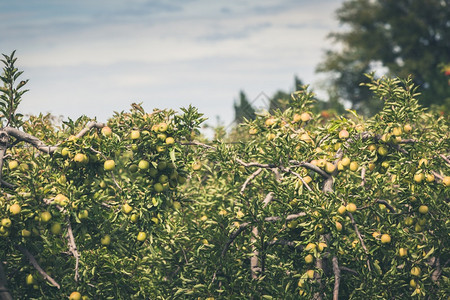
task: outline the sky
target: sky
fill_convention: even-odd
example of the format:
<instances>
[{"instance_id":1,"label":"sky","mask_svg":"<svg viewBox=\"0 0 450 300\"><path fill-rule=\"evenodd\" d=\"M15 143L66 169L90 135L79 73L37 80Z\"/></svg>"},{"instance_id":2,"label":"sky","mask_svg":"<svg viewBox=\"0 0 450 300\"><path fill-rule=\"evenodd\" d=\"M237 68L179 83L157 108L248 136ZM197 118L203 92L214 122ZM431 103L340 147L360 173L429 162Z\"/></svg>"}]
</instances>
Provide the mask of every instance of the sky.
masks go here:
<instances>
[{"instance_id":1,"label":"sky","mask_svg":"<svg viewBox=\"0 0 450 300\"><path fill-rule=\"evenodd\" d=\"M20 110L24 114L48 113L74 119L84 114L104 123L116 111L129 111L131 102L142 103L146 110L195 106L207 117L210 125L227 125L234 120L233 104L242 89L251 102L262 94L271 96L278 90L291 91L294 87L294 76L298 76L305 84L310 84L312 89L320 93L320 83L324 76L315 74L315 68L323 60L325 51L333 46L327 35L340 27L334 13L344 0L235 0L221 1L199 0L76 0L20 0L14 1L0 0L0 52L7 55L16 49L17 67L25 72L21 79L30 79L27 87L30 91L24 95Z\"/></svg>"}]
</instances>

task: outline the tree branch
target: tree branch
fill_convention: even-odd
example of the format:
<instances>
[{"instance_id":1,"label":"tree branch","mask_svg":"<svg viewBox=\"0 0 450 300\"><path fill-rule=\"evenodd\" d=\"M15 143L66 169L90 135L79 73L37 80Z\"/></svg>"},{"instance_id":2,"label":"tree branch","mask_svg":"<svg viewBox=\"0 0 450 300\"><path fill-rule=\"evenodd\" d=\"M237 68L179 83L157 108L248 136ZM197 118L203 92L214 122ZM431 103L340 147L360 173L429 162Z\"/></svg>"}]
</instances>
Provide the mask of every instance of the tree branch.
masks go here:
<instances>
[{"instance_id":1,"label":"tree branch","mask_svg":"<svg viewBox=\"0 0 450 300\"><path fill-rule=\"evenodd\" d=\"M250 182L251 181L262 172L263 169L261 168L259 168L247 178L241 188L240 193L242 195L247 186Z\"/></svg>"},{"instance_id":2,"label":"tree branch","mask_svg":"<svg viewBox=\"0 0 450 300\"><path fill-rule=\"evenodd\" d=\"M13 299L7 287L7 280L5 275L3 266L3 262L0 262L0 300L11 300Z\"/></svg>"},{"instance_id":3,"label":"tree branch","mask_svg":"<svg viewBox=\"0 0 450 300\"><path fill-rule=\"evenodd\" d=\"M79 275L79 260L80 256L77 250L77 248L74 237L73 232L70 221L68 220L67 219L68 225L68 230L67 234L69 245L69 250L73 255L75 258L75 275L74 277L75 281L78 281Z\"/></svg>"},{"instance_id":4,"label":"tree branch","mask_svg":"<svg viewBox=\"0 0 450 300\"><path fill-rule=\"evenodd\" d=\"M341 278L339 265L338 262L338 258L335 256L333 256L332 260L333 266L333 270L335 279L333 293L333 300L338 300L339 298L339 290L340 282Z\"/></svg>"},{"instance_id":5,"label":"tree branch","mask_svg":"<svg viewBox=\"0 0 450 300\"><path fill-rule=\"evenodd\" d=\"M19 246L16 246L18 250L22 252L29 260L30 264L33 265L38 272L49 282L54 286L59 289L60 289L60 285L42 269L34 257L26 248L21 245L17 245Z\"/></svg>"}]
</instances>

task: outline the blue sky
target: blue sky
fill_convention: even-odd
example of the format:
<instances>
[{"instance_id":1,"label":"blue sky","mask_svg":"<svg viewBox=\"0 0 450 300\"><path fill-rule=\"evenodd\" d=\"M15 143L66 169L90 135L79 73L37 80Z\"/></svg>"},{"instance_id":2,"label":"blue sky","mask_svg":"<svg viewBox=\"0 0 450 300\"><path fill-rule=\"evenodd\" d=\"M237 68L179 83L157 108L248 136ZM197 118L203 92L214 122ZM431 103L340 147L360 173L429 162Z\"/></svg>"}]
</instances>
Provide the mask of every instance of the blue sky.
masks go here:
<instances>
[{"instance_id":1,"label":"blue sky","mask_svg":"<svg viewBox=\"0 0 450 300\"><path fill-rule=\"evenodd\" d=\"M210 124L215 125L217 115L225 126L232 122L234 116L233 103L242 88L251 101L262 92L270 96L280 89L287 91L292 89L295 75L318 91L320 77L314 71L324 54L325 49L332 47L331 41L325 38L329 32L339 28L333 13L344 0L244 0L218 1L196 0L106 0L89 1L43 0L38 1L24 0L12 1L0 0L0 52L7 54L16 49L19 68L25 71L23 77L30 80L21 108L21 112L36 114L40 112L75 118L83 114L104 121L116 111L128 110L132 102L142 102L145 109L150 111L154 108L178 108L192 104L207 116Z\"/></svg>"}]
</instances>

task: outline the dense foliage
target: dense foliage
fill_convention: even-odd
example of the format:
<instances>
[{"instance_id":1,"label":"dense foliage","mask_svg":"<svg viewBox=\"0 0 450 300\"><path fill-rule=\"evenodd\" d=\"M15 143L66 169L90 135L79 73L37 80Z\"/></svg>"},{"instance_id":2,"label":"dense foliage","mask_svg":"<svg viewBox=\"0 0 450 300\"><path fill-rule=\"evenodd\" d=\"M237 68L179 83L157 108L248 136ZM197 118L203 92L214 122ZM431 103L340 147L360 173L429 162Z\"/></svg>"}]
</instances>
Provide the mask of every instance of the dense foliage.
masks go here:
<instances>
[{"instance_id":1,"label":"dense foliage","mask_svg":"<svg viewBox=\"0 0 450 300\"><path fill-rule=\"evenodd\" d=\"M355 109L364 112L376 112L382 106L382 102L372 95L367 89L358 85L362 82L370 82L363 74L385 67L390 76L406 77L413 73L413 82L419 86L422 94L421 103L426 106L435 105L448 113L450 109L450 87L447 83L447 79L442 72L443 64L450 62L450 1L432 0L349 0L344 2L342 6L337 12L337 18L343 26L343 30L334 32L330 35L338 46L337 50L329 50L324 61L318 68L319 71L330 73L334 87L341 99L351 101Z\"/></svg>"},{"instance_id":2,"label":"dense foliage","mask_svg":"<svg viewBox=\"0 0 450 300\"><path fill-rule=\"evenodd\" d=\"M200 137L196 128L203 122L201 114L191 107L178 113L161 109L148 113L135 103L130 112L116 113L105 125L83 117L55 126L50 117L41 115L14 123L10 117L4 116L0 137L0 151L2 195L0 201L0 284L9 289L0 291L0 298L37 299L170 299L178 298L223 299L312 299L400 299L411 298L447 299L450 288L449 271L449 246L450 146L448 117L433 115L418 105L416 90L411 79L371 79L366 87L374 92L384 104L383 111L367 120L353 112L330 120L313 113L313 94L304 88L294 93L287 109L258 114L235 131L233 142L209 141ZM19 89L16 79L4 72L3 96L12 88ZM15 64L13 56L5 56L4 65Z\"/></svg>"}]
</instances>

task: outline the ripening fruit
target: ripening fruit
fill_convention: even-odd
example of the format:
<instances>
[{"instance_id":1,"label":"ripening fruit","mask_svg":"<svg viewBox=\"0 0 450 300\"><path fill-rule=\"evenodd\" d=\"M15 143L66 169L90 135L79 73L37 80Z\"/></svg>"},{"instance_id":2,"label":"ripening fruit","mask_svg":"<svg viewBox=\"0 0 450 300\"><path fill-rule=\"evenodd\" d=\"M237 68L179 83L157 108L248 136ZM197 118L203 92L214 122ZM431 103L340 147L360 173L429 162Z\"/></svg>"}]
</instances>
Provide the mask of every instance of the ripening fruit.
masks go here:
<instances>
[{"instance_id":1,"label":"ripening fruit","mask_svg":"<svg viewBox=\"0 0 450 300\"><path fill-rule=\"evenodd\" d=\"M173 208L177 210L181 209L181 203L177 201L173 201Z\"/></svg>"},{"instance_id":2,"label":"ripening fruit","mask_svg":"<svg viewBox=\"0 0 450 300\"><path fill-rule=\"evenodd\" d=\"M88 158L85 154L81 153L77 153L74 157L73 159L76 163L81 164L86 164L88 162Z\"/></svg>"},{"instance_id":3,"label":"ripening fruit","mask_svg":"<svg viewBox=\"0 0 450 300\"><path fill-rule=\"evenodd\" d=\"M379 146L377 150L377 153L381 156L385 156L389 153L388 152L387 148L383 146Z\"/></svg>"},{"instance_id":4,"label":"ripening fruit","mask_svg":"<svg viewBox=\"0 0 450 300\"><path fill-rule=\"evenodd\" d=\"M45 223L49 222L52 217L51 213L47 211L43 211L40 215L40 218L41 222Z\"/></svg>"},{"instance_id":5,"label":"ripening fruit","mask_svg":"<svg viewBox=\"0 0 450 300\"><path fill-rule=\"evenodd\" d=\"M102 135L106 137L107 137L111 136L112 132L111 128L107 126L106 126L102 128L101 131Z\"/></svg>"},{"instance_id":6,"label":"ripening fruit","mask_svg":"<svg viewBox=\"0 0 450 300\"><path fill-rule=\"evenodd\" d=\"M138 168L141 170L146 170L148 169L150 165L148 161L144 160L140 160L138 164Z\"/></svg>"},{"instance_id":7,"label":"ripening fruit","mask_svg":"<svg viewBox=\"0 0 450 300\"><path fill-rule=\"evenodd\" d=\"M114 170L115 166L115 161L113 160L106 160L104 163L104 170L106 171L110 171Z\"/></svg>"},{"instance_id":8,"label":"ripening fruit","mask_svg":"<svg viewBox=\"0 0 450 300\"><path fill-rule=\"evenodd\" d=\"M163 122L164 123L160 123L158 126L158 131L161 132L166 132L168 128L168 125L167 124Z\"/></svg>"},{"instance_id":9,"label":"ripening fruit","mask_svg":"<svg viewBox=\"0 0 450 300\"><path fill-rule=\"evenodd\" d=\"M382 234L381 237L381 242L384 244L390 243L391 242L391 238L389 234Z\"/></svg>"},{"instance_id":10,"label":"ripening fruit","mask_svg":"<svg viewBox=\"0 0 450 300\"><path fill-rule=\"evenodd\" d=\"M139 232L137 236L137 240L141 242L145 241L147 236L148 235L144 232Z\"/></svg>"},{"instance_id":11,"label":"ripening fruit","mask_svg":"<svg viewBox=\"0 0 450 300\"><path fill-rule=\"evenodd\" d=\"M62 229L62 227L60 223L55 223L51 226L50 230L52 234L57 235L61 233Z\"/></svg>"},{"instance_id":12,"label":"ripening fruit","mask_svg":"<svg viewBox=\"0 0 450 300\"><path fill-rule=\"evenodd\" d=\"M10 227L12 223L10 219L8 218L4 218L3 220L2 218L1 224L3 227L8 228Z\"/></svg>"},{"instance_id":13,"label":"ripening fruit","mask_svg":"<svg viewBox=\"0 0 450 300\"><path fill-rule=\"evenodd\" d=\"M342 205L338 208L338 214L342 215L347 211L346 206Z\"/></svg>"},{"instance_id":14,"label":"ripening fruit","mask_svg":"<svg viewBox=\"0 0 450 300\"><path fill-rule=\"evenodd\" d=\"M20 213L21 211L21 206L19 204L15 203L16 204L11 205L9 209L9 210L12 215L16 215Z\"/></svg>"},{"instance_id":15,"label":"ripening fruit","mask_svg":"<svg viewBox=\"0 0 450 300\"><path fill-rule=\"evenodd\" d=\"M349 137L349 132L346 130L344 129L340 131L339 134L339 138L341 139L345 139Z\"/></svg>"},{"instance_id":16,"label":"ripening fruit","mask_svg":"<svg viewBox=\"0 0 450 300\"><path fill-rule=\"evenodd\" d=\"M317 247L319 252L323 252L321 251L325 250L323 249L327 247L327 244L322 242L319 242Z\"/></svg>"},{"instance_id":17,"label":"ripening fruit","mask_svg":"<svg viewBox=\"0 0 450 300\"><path fill-rule=\"evenodd\" d=\"M357 208L357 206L353 203L348 203L346 207L346 210L351 213L352 213L356 212Z\"/></svg>"},{"instance_id":18,"label":"ripening fruit","mask_svg":"<svg viewBox=\"0 0 450 300\"><path fill-rule=\"evenodd\" d=\"M78 217L80 220L83 219L87 219L89 214L88 210L84 209L86 210L83 210L78 213Z\"/></svg>"},{"instance_id":19,"label":"ripening fruit","mask_svg":"<svg viewBox=\"0 0 450 300\"><path fill-rule=\"evenodd\" d=\"M159 183L155 183L153 186L153 187L155 191L155 192L160 193L164 191L164 187L163 184L162 184L158 182Z\"/></svg>"},{"instance_id":20,"label":"ripening fruit","mask_svg":"<svg viewBox=\"0 0 450 300\"><path fill-rule=\"evenodd\" d=\"M409 124L405 124L403 128L403 131L406 133L408 133L412 131L412 126Z\"/></svg>"},{"instance_id":21,"label":"ripening fruit","mask_svg":"<svg viewBox=\"0 0 450 300\"><path fill-rule=\"evenodd\" d=\"M305 112L303 112L300 116L300 118L302 122L306 122L310 120L311 120L311 115L309 113Z\"/></svg>"},{"instance_id":22,"label":"ripening fruit","mask_svg":"<svg viewBox=\"0 0 450 300\"><path fill-rule=\"evenodd\" d=\"M33 285L35 282L35 280L32 274L28 274L26 277L26 284L29 285Z\"/></svg>"},{"instance_id":23,"label":"ripening fruit","mask_svg":"<svg viewBox=\"0 0 450 300\"><path fill-rule=\"evenodd\" d=\"M13 160L11 161L9 161L8 166L11 171L18 168L19 164L17 161Z\"/></svg>"},{"instance_id":24,"label":"ripening fruit","mask_svg":"<svg viewBox=\"0 0 450 300\"><path fill-rule=\"evenodd\" d=\"M202 163L198 161L196 163L195 161L192 165L192 169L195 171L197 171L201 169L202 167Z\"/></svg>"},{"instance_id":25,"label":"ripening fruit","mask_svg":"<svg viewBox=\"0 0 450 300\"><path fill-rule=\"evenodd\" d=\"M313 243L308 243L306 247L305 246L305 251L313 251L316 247L317 246Z\"/></svg>"},{"instance_id":26,"label":"ripening fruit","mask_svg":"<svg viewBox=\"0 0 450 300\"><path fill-rule=\"evenodd\" d=\"M414 175L414 178L413 178L416 183L420 183L424 180L425 176L423 173L418 173Z\"/></svg>"},{"instance_id":27,"label":"ripening fruit","mask_svg":"<svg viewBox=\"0 0 450 300\"><path fill-rule=\"evenodd\" d=\"M269 118L265 120L265 124L268 128L269 127L273 126L276 122L274 118L272 117Z\"/></svg>"},{"instance_id":28,"label":"ripening fruit","mask_svg":"<svg viewBox=\"0 0 450 300\"><path fill-rule=\"evenodd\" d=\"M23 237L27 237L31 236L31 231L30 231L26 229L22 229L21 234Z\"/></svg>"},{"instance_id":29,"label":"ripening fruit","mask_svg":"<svg viewBox=\"0 0 450 300\"><path fill-rule=\"evenodd\" d=\"M394 128L393 127L392 134L395 136L401 136L402 134L402 128L398 127Z\"/></svg>"},{"instance_id":30,"label":"ripening fruit","mask_svg":"<svg viewBox=\"0 0 450 300\"><path fill-rule=\"evenodd\" d=\"M336 230L340 232L341 230L342 232L343 227L341 223L336 221L335 226L336 226Z\"/></svg>"},{"instance_id":31,"label":"ripening fruit","mask_svg":"<svg viewBox=\"0 0 450 300\"><path fill-rule=\"evenodd\" d=\"M69 202L69 200L66 196L62 194L59 194L55 196L54 201L57 204L63 207L67 206Z\"/></svg>"},{"instance_id":32,"label":"ripening fruit","mask_svg":"<svg viewBox=\"0 0 450 300\"><path fill-rule=\"evenodd\" d=\"M81 300L82 298L81 294L80 293L75 291L76 292L72 292L70 295L69 300Z\"/></svg>"},{"instance_id":33,"label":"ripening fruit","mask_svg":"<svg viewBox=\"0 0 450 300\"><path fill-rule=\"evenodd\" d=\"M416 288L417 284L415 280L413 279L410 280L410 285L412 288Z\"/></svg>"},{"instance_id":34,"label":"ripening fruit","mask_svg":"<svg viewBox=\"0 0 450 300\"><path fill-rule=\"evenodd\" d=\"M426 176L426 180L429 184L430 183L435 181L435 176L432 174L427 174Z\"/></svg>"},{"instance_id":35,"label":"ripening fruit","mask_svg":"<svg viewBox=\"0 0 450 300\"><path fill-rule=\"evenodd\" d=\"M125 203L122 207L122 211L126 214L132 213L130 212L134 209L127 203Z\"/></svg>"},{"instance_id":36,"label":"ripening fruit","mask_svg":"<svg viewBox=\"0 0 450 300\"><path fill-rule=\"evenodd\" d=\"M313 270L309 270L306 272L309 279L313 279L315 274L315 271Z\"/></svg>"},{"instance_id":37,"label":"ripening fruit","mask_svg":"<svg viewBox=\"0 0 450 300\"><path fill-rule=\"evenodd\" d=\"M399 251L399 256L401 257L405 257L407 254L407 249L405 248L400 248Z\"/></svg>"},{"instance_id":38,"label":"ripening fruit","mask_svg":"<svg viewBox=\"0 0 450 300\"><path fill-rule=\"evenodd\" d=\"M308 254L304 259L307 264L308 264L312 263L314 259L312 255L310 254Z\"/></svg>"},{"instance_id":39,"label":"ripening fruit","mask_svg":"<svg viewBox=\"0 0 450 300\"><path fill-rule=\"evenodd\" d=\"M330 162L326 162L325 169L326 172L330 174L334 172L336 168L336 166Z\"/></svg>"},{"instance_id":40,"label":"ripening fruit","mask_svg":"<svg viewBox=\"0 0 450 300\"><path fill-rule=\"evenodd\" d=\"M107 234L101 238L101 245L107 246L110 245L111 239L110 235Z\"/></svg>"},{"instance_id":41,"label":"ripening fruit","mask_svg":"<svg viewBox=\"0 0 450 300\"><path fill-rule=\"evenodd\" d=\"M421 272L421 269L418 267L413 267L410 272L412 276L416 276L416 277L420 276Z\"/></svg>"},{"instance_id":42,"label":"ripening fruit","mask_svg":"<svg viewBox=\"0 0 450 300\"><path fill-rule=\"evenodd\" d=\"M354 161L350 163L349 168L351 171L357 171L357 170L359 166L357 162Z\"/></svg>"},{"instance_id":43,"label":"ripening fruit","mask_svg":"<svg viewBox=\"0 0 450 300\"><path fill-rule=\"evenodd\" d=\"M413 224L414 222L413 218L412 217L409 217L405 218L405 222L404 220L405 225L409 226Z\"/></svg>"},{"instance_id":44,"label":"ripening fruit","mask_svg":"<svg viewBox=\"0 0 450 300\"><path fill-rule=\"evenodd\" d=\"M258 133L258 129L256 128L250 128L249 130L249 134L252 135L256 135Z\"/></svg>"},{"instance_id":45,"label":"ripening fruit","mask_svg":"<svg viewBox=\"0 0 450 300\"><path fill-rule=\"evenodd\" d=\"M132 130L130 134L130 138L133 140L136 140L140 138L140 134L141 135L139 130Z\"/></svg>"},{"instance_id":46,"label":"ripening fruit","mask_svg":"<svg viewBox=\"0 0 450 300\"><path fill-rule=\"evenodd\" d=\"M445 176L442 181L445 187L446 185L446 187L450 186L450 176Z\"/></svg>"},{"instance_id":47,"label":"ripening fruit","mask_svg":"<svg viewBox=\"0 0 450 300\"><path fill-rule=\"evenodd\" d=\"M429 210L428 208L429 207L425 205L421 205L418 210L419 212L419 213L423 214L427 214Z\"/></svg>"},{"instance_id":48,"label":"ripening fruit","mask_svg":"<svg viewBox=\"0 0 450 300\"><path fill-rule=\"evenodd\" d=\"M171 145L174 144L175 141L173 137L167 137L165 140L165 142L167 145Z\"/></svg>"},{"instance_id":49,"label":"ripening fruit","mask_svg":"<svg viewBox=\"0 0 450 300\"><path fill-rule=\"evenodd\" d=\"M346 157L345 157L343 158L342 158L341 162L344 167L345 167L349 166L351 162L350 158Z\"/></svg>"}]
</instances>

